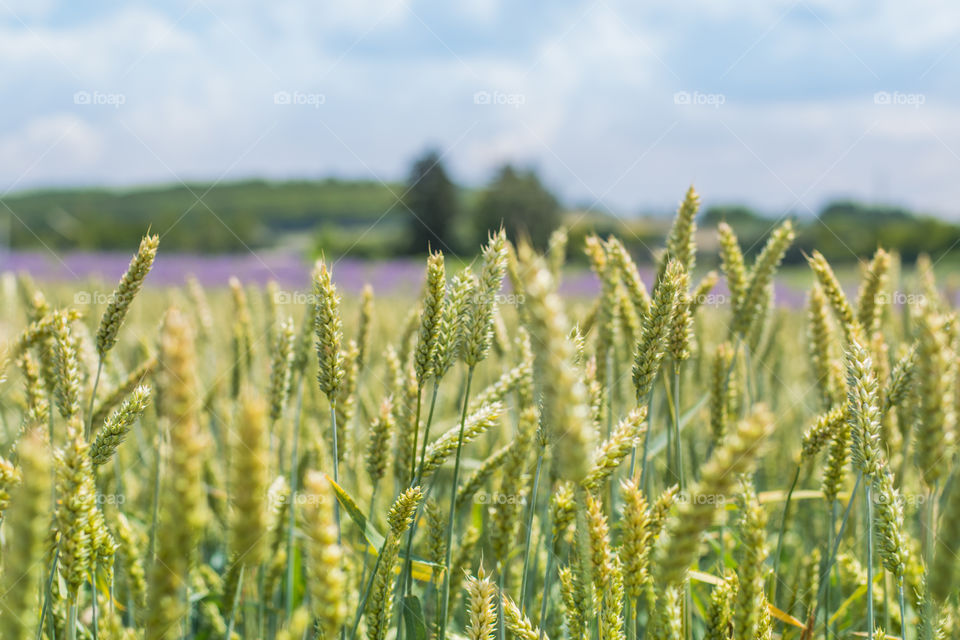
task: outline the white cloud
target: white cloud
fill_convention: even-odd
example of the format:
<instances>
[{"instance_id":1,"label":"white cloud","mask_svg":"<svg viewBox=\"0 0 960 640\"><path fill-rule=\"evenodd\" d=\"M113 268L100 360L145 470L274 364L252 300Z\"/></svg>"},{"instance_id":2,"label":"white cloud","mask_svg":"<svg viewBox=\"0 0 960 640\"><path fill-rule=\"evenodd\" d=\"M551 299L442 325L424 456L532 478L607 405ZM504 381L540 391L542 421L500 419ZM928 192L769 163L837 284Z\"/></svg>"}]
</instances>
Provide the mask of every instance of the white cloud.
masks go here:
<instances>
[{"instance_id":1,"label":"white cloud","mask_svg":"<svg viewBox=\"0 0 960 640\"><path fill-rule=\"evenodd\" d=\"M257 7L219 0L105 8L99 17L51 20L51 8L18 1L14 6L27 26L12 18L0 23L0 61L7 63L0 91L5 116L0 127L0 184L10 184L59 137L58 146L31 170L28 183L135 182L206 177L264 175L374 174L388 180L404 176L409 158L428 142L455 147L448 158L458 177L477 183L504 159L536 164L568 200L584 201L608 191L608 203L627 212L647 205L672 206L690 179L696 179L707 201L744 200L773 209L789 206L797 193L812 209L839 190L871 197L878 173L888 175L890 196L947 212L957 200L953 148L960 148L960 120L950 72L960 51L949 28L960 10L945 0L931 0L922 11L892 0L835 4L817 0L641 5L616 1L560 3L545 11L498 0L470 0L463 5L395 0L364 0L318 9L304 0ZM871 97L876 90L921 91L927 100L921 109L878 109ZM82 108L71 101L76 90L120 93L126 98L122 108ZM679 90L723 93L722 108L675 105L672 96ZM523 97L523 105L483 107L472 102L478 90ZM275 91L324 95L320 107L274 104Z\"/></svg>"},{"instance_id":2,"label":"white cloud","mask_svg":"<svg viewBox=\"0 0 960 640\"><path fill-rule=\"evenodd\" d=\"M0 189L4 190L36 184L51 173L83 171L82 167L93 167L104 161L106 150L102 136L94 127L72 114L59 113L32 118L16 131L0 137L0 170L3 176Z\"/></svg>"}]
</instances>

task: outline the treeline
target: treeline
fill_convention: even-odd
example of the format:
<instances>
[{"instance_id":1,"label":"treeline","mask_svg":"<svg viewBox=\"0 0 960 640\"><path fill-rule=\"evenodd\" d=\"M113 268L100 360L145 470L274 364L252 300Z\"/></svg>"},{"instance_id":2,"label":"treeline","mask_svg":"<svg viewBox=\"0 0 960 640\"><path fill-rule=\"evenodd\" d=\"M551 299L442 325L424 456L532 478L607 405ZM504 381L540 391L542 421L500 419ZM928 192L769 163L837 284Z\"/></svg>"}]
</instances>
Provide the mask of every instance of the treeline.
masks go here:
<instances>
[{"instance_id":1,"label":"treeline","mask_svg":"<svg viewBox=\"0 0 960 640\"><path fill-rule=\"evenodd\" d=\"M9 218L9 223L0 227L0 234L8 233L9 244L15 248L40 248L87 250L126 250L137 243L148 225L163 236L164 246L172 251L217 252L243 251L245 247L260 248L280 245L286 237L302 234L312 237L327 227L363 230L393 205L404 186L377 182L328 179L275 182L257 180L212 184L182 184L118 190L106 189L69 189L28 192L4 197L0 218ZM401 220L386 219L384 225L404 226Z\"/></svg>"},{"instance_id":2,"label":"treeline","mask_svg":"<svg viewBox=\"0 0 960 640\"><path fill-rule=\"evenodd\" d=\"M898 252L905 263L913 263L919 254L928 254L936 261L960 254L960 225L937 217L918 214L902 208L849 201L838 201L829 204L816 216L796 216L788 214L795 222L796 240L783 258L786 264L804 264L806 255L817 249L833 263L851 263L870 255L879 247ZM662 217L628 220L592 215L584 221L578 216L570 216L570 247L574 254L586 236L594 232L602 236L613 234L620 236L639 262L653 262L653 257L648 248L658 246L657 242L666 232ZM702 211L696 220L702 236L701 253L716 253L716 247L709 247L716 227L723 220L736 228L746 254L754 254L762 248L764 239L781 219L741 206L712 206ZM585 261L581 256L571 255L572 259Z\"/></svg>"},{"instance_id":3,"label":"treeline","mask_svg":"<svg viewBox=\"0 0 960 640\"><path fill-rule=\"evenodd\" d=\"M159 186L128 189L68 189L27 192L4 197L0 213L9 223L0 227L0 241L14 248L49 248L59 250L123 250L137 242L148 225L161 235L168 251L205 252L240 252L249 249L276 248L313 254L340 255L348 252L355 257L383 258L425 253L430 247L465 256L484 241L489 231L503 225L511 238L525 237L543 250L553 229L562 226L569 228L571 259L579 260L584 238L591 233L620 235L640 262L653 260L646 247L658 246L670 217L667 211L645 216L614 216L603 211L563 208L534 170L506 164L497 170L488 184L479 189L460 186L450 176L438 151L427 151L413 161L405 182L385 184L374 181L332 179L284 181L250 180L226 183ZM960 244L960 225L900 208L851 202L834 202L817 215L796 217L797 238L785 261L798 262L815 247L833 262L848 262L882 247L898 251L907 262L924 252L937 259ZM697 225L706 232L724 219L736 227L746 248L758 247L776 220L745 207L715 206L700 212Z\"/></svg>"},{"instance_id":4,"label":"treeline","mask_svg":"<svg viewBox=\"0 0 960 640\"><path fill-rule=\"evenodd\" d=\"M797 235L795 243L784 259L789 263L801 263L816 248L832 262L848 262L873 254L878 247L898 252L905 262L913 263L919 254L925 253L938 260L960 246L960 225L937 217L917 214L903 208L846 201L829 203L816 217L804 217L797 219ZM716 208L706 211L701 226L712 226L724 218L744 233L740 236L748 246L757 246L761 238L769 231L773 220L744 208Z\"/></svg>"}]
</instances>

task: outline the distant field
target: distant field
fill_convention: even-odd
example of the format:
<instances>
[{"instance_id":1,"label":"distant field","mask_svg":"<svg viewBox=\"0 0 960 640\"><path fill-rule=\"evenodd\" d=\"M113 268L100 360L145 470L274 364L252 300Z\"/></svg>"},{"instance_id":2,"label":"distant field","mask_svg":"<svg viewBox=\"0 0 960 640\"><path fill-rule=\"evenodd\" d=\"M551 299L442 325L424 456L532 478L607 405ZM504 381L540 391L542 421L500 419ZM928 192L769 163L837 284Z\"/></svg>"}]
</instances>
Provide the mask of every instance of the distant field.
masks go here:
<instances>
[{"instance_id":1,"label":"distant field","mask_svg":"<svg viewBox=\"0 0 960 640\"><path fill-rule=\"evenodd\" d=\"M181 287L191 275L205 286L215 289L225 287L233 275L246 284L263 286L272 281L292 291L306 291L309 287L312 262L306 255L297 252L252 251L217 255L162 253L158 256L148 287ZM0 254L0 273L29 273L34 280L58 284L89 283L108 285L127 268L129 256L122 252L80 252L14 251ZM336 285L349 294L358 294L368 282L379 295L388 297L416 295L422 286L424 276L421 258L397 258L377 260L349 256L329 261L334 265ZM777 275L775 287L778 305L796 309L804 305L805 293L814 281L808 267L786 264ZM596 275L585 265L574 263L565 268L561 289L566 296L589 298L599 294L601 287ZM935 266L944 292L954 300L960 287L960 271L953 262L944 261ZM837 276L850 296L855 296L860 278L858 265L844 265L837 268ZM894 291L908 290L915 278L911 265L905 265ZM460 269L470 264L470 258L449 256L447 263L451 269ZM640 275L648 287L652 285L655 274L652 266L640 266ZM722 299L728 293L725 282L721 279L714 292ZM719 268L711 261L705 260L698 270L700 278L709 268Z\"/></svg>"},{"instance_id":2,"label":"distant field","mask_svg":"<svg viewBox=\"0 0 960 640\"><path fill-rule=\"evenodd\" d=\"M243 250L246 246L261 247L278 245L294 234L304 234L309 238L335 227L340 230L365 226L382 216L375 233L381 234L402 229L406 219L402 209L396 206L397 194L402 194L402 186L371 181L328 180L272 182L258 180L211 185L203 183L148 187L124 190L92 189L68 189L27 192L6 197L3 201L15 217L10 224L10 244L14 247L40 247L111 250L126 249L136 244L148 225L164 236L164 245L183 251L223 252Z\"/></svg>"}]
</instances>

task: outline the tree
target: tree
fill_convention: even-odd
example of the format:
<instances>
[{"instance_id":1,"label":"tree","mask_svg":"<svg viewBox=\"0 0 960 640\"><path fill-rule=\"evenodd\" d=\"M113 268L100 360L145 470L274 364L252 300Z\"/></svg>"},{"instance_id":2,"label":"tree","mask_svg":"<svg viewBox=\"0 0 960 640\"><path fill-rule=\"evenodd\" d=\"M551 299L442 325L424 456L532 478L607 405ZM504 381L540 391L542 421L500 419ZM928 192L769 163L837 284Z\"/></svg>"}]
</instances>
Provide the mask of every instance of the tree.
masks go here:
<instances>
[{"instance_id":1,"label":"tree","mask_svg":"<svg viewBox=\"0 0 960 640\"><path fill-rule=\"evenodd\" d=\"M456 187L449 178L443 166L439 153L434 150L428 150L415 161L410 172L403 203L410 214L411 249L416 252L425 252L431 247L435 249L448 250L453 245L452 232L458 208Z\"/></svg>"},{"instance_id":2,"label":"tree","mask_svg":"<svg viewBox=\"0 0 960 640\"><path fill-rule=\"evenodd\" d=\"M485 240L487 234L502 224L510 238L516 240L518 236L525 236L539 249L546 249L551 232L561 224L561 214L559 202L546 188L533 170L519 170L508 164L501 168L479 199L474 216L475 228L480 240Z\"/></svg>"},{"instance_id":3,"label":"tree","mask_svg":"<svg viewBox=\"0 0 960 640\"><path fill-rule=\"evenodd\" d=\"M704 227L712 227L716 226L721 222L726 222L739 231L740 228L745 225L754 225L765 222L762 216L748 207L739 205L716 205L708 208L700 218L699 224ZM769 221L766 226L769 227Z\"/></svg>"}]
</instances>

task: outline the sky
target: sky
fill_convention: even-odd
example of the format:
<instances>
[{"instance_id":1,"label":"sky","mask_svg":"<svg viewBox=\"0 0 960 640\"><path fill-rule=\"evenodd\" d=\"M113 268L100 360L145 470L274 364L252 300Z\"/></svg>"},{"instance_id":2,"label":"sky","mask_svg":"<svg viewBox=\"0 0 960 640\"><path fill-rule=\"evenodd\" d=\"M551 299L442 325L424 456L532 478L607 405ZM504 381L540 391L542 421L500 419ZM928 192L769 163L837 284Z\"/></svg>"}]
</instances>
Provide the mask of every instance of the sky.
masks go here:
<instances>
[{"instance_id":1,"label":"sky","mask_svg":"<svg viewBox=\"0 0 960 640\"><path fill-rule=\"evenodd\" d=\"M413 158L427 146L438 149L454 179L470 186L482 185L504 161L535 167L568 205L604 207L625 214L673 209L688 185L694 183L707 204L743 203L773 214L812 214L833 198L851 198L897 204L960 219L960 31L960 5L955 2L878 0L600 1L417 0L283 1L158 0L150 3L66 0L0 0L0 194L44 186L125 185L242 179L334 176L402 181Z\"/></svg>"}]
</instances>

